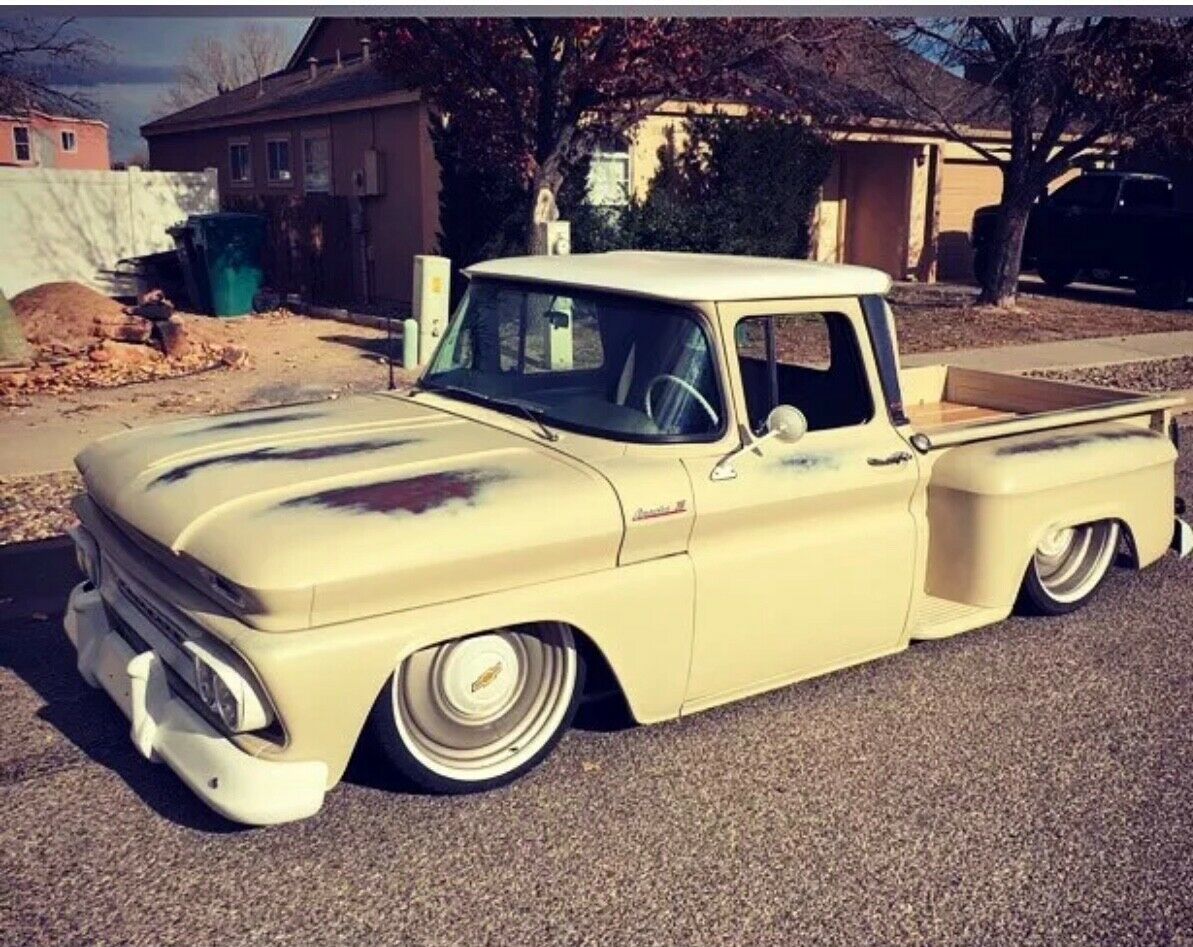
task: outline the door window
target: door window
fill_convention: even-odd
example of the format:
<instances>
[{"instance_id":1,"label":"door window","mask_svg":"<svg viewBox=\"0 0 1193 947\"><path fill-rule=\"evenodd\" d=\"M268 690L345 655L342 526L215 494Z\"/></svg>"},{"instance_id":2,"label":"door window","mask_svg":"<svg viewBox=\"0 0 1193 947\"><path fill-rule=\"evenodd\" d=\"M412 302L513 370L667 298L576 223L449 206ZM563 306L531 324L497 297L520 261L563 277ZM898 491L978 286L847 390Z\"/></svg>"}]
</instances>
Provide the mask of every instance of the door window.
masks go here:
<instances>
[{"instance_id":1,"label":"door window","mask_svg":"<svg viewBox=\"0 0 1193 947\"><path fill-rule=\"evenodd\" d=\"M856 335L848 316L829 312L750 317L736 323L735 340L751 429L762 434L767 416L774 406L784 404L796 407L807 417L810 432L864 424L873 416L873 404Z\"/></svg>"},{"instance_id":2,"label":"door window","mask_svg":"<svg viewBox=\"0 0 1193 947\"><path fill-rule=\"evenodd\" d=\"M1167 180L1156 178L1137 178L1126 180L1123 185L1120 201L1121 206L1125 209L1168 209L1173 205L1172 186Z\"/></svg>"}]
</instances>

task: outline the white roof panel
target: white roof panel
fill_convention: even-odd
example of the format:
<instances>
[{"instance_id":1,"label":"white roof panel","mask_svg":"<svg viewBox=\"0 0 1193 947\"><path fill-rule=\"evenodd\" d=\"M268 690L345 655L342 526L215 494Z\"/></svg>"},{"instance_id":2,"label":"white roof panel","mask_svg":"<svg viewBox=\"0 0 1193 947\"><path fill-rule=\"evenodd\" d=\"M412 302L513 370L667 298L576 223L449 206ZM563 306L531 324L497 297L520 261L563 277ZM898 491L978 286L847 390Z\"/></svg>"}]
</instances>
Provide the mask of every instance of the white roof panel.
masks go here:
<instances>
[{"instance_id":1,"label":"white roof panel","mask_svg":"<svg viewBox=\"0 0 1193 947\"><path fill-rule=\"evenodd\" d=\"M866 267L761 257L645 251L617 251L605 253L556 256L528 256L497 259L476 264L463 271L470 277L503 278L572 286L678 302L738 301L851 296L887 293L891 280L885 272Z\"/></svg>"}]
</instances>

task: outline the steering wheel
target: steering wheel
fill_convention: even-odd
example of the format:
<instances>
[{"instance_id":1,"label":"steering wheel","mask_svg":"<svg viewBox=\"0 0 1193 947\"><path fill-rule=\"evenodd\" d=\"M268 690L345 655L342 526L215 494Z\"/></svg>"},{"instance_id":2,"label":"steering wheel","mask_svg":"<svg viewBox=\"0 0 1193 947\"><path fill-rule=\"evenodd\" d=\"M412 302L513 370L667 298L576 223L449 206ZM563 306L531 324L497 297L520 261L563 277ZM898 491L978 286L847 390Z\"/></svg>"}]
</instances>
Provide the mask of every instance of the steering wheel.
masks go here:
<instances>
[{"instance_id":1,"label":"steering wheel","mask_svg":"<svg viewBox=\"0 0 1193 947\"><path fill-rule=\"evenodd\" d=\"M707 413L715 428L719 423L718 414L705 397L691 384L685 380L676 376L664 373L654 377L646 386L644 400L646 413L652 422L655 422L652 407L652 391L659 382L668 381L682 388L694 398Z\"/></svg>"}]
</instances>

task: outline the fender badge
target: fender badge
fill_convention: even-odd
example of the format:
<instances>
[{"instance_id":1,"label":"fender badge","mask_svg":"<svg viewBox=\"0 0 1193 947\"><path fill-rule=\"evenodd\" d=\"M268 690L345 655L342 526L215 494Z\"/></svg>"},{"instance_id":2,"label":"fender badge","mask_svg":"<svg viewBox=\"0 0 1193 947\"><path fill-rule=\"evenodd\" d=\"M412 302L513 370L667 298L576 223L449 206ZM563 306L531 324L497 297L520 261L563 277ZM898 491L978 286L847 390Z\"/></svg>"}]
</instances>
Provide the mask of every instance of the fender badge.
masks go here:
<instances>
[{"instance_id":1,"label":"fender badge","mask_svg":"<svg viewBox=\"0 0 1193 947\"><path fill-rule=\"evenodd\" d=\"M685 513L686 509L686 500L682 499L671 505L661 505L647 508L639 507L631 518L635 522Z\"/></svg>"},{"instance_id":2,"label":"fender badge","mask_svg":"<svg viewBox=\"0 0 1193 947\"><path fill-rule=\"evenodd\" d=\"M503 669L503 664L499 661L481 673L470 685L470 692L475 693L492 683L496 679Z\"/></svg>"}]
</instances>

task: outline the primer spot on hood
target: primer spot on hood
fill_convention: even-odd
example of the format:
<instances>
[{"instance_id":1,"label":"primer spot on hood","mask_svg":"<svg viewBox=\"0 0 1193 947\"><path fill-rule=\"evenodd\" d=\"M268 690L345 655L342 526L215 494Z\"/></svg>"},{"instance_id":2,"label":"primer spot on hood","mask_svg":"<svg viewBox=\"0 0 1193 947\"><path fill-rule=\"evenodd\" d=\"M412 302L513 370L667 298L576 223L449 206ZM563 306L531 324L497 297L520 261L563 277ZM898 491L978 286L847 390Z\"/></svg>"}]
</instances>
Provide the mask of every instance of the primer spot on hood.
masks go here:
<instances>
[{"instance_id":1,"label":"primer spot on hood","mask_svg":"<svg viewBox=\"0 0 1193 947\"><path fill-rule=\"evenodd\" d=\"M317 507L335 511L388 514L401 512L420 515L457 500L472 505L480 489L487 484L503 480L508 476L504 471L493 469L467 469L432 473L410 477L328 489L317 493L288 500L280 504L281 508Z\"/></svg>"},{"instance_id":2,"label":"primer spot on hood","mask_svg":"<svg viewBox=\"0 0 1193 947\"><path fill-rule=\"evenodd\" d=\"M198 459L175 467L159 475L148 484L148 489L185 480L195 473L208 468L283 461L313 461L379 451L403 446L415 442L414 438L390 438L365 440L336 444L325 444L291 448L279 447L268 447Z\"/></svg>"},{"instance_id":3,"label":"primer spot on hood","mask_svg":"<svg viewBox=\"0 0 1193 947\"><path fill-rule=\"evenodd\" d=\"M1062 434L1023 443L1005 445L998 448L995 453L1000 456L1007 456L1067 450L1098 442L1112 442L1124 440L1139 439L1151 440L1163 437L1148 430L1133 428L1120 431L1101 431L1076 434Z\"/></svg>"}]
</instances>

